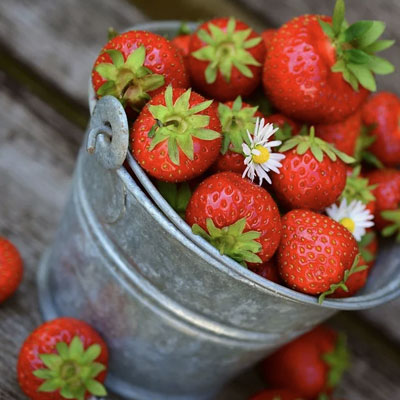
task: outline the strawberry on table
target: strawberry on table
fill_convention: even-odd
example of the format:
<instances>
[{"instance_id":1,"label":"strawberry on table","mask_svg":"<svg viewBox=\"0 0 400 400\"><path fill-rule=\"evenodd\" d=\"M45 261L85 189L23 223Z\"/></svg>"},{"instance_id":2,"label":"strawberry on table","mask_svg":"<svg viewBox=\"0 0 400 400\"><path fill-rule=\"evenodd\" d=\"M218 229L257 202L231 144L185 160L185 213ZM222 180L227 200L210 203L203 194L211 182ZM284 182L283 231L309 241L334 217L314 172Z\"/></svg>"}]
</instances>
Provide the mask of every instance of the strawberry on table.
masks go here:
<instances>
[{"instance_id":1,"label":"strawberry on table","mask_svg":"<svg viewBox=\"0 0 400 400\"><path fill-rule=\"evenodd\" d=\"M292 391L287 389L267 389L251 397L249 400L305 400L304 398Z\"/></svg>"},{"instance_id":2,"label":"strawberry on table","mask_svg":"<svg viewBox=\"0 0 400 400\"><path fill-rule=\"evenodd\" d=\"M377 185L373 192L376 199L375 220L376 228L385 236L390 236L397 234L397 240L400 240L400 171L393 169L374 170L371 173L367 174L370 184Z\"/></svg>"},{"instance_id":3,"label":"strawberry on table","mask_svg":"<svg viewBox=\"0 0 400 400\"><path fill-rule=\"evenodd\" d=\"M315 133L317 137L319 137L325 141L334 145L337 149L346 154L353 157L355 156L357 141L360 136L362 123L361 118L361 112L357 111L342 121L330 124L321 124L315 125Z\"/></svg>"},{"instance_id":4,"label":"strawberry on table","mask_svg":"<svg viewBox=\"0 0 400 400\"><path fill-rule=\"evenodd\" d=\"M284 387L293 391L303 398L309 400L317 399L318 396L329 395L338 384L344 372L349 367L349 356L346 344L346 339L343 334L339 334L326 326L321 325L286 345L267 358L262 365L262 372L267 382L273 387Z\"/></svg>"},{"instance_id":5,"label":"strawberry on table","mask_svg":"<svg viewBox=\"0 0 400 400\"><path fill-rule=\"evenodd\" d=\"M257 117L264 117L261 113L257 111L257 106L253 107L248 104L243 102L241 96L237 96L236 100L218 104L218 113L222 128L222 133L223 137L222 141L221 152L214 166L216 172L230 171L239 173L243 173L245 166L242 145L245 143L250 144L249 136L247 132L253 133Z\"/></svg>"},{"instance_id":6,"label":"strawberry on table","mask_svg":"<svg viewBox=\"0 0 400 400\"><path fill-rule=\"evenodd\" d=\"M280 275L286 285L297 291L313 295L319 295L319 301L322 302L326 296L333 293L338 286L347 289L345 285L349 276L358 271L359 252L357 243L350 231L341 224L326 216L307 210L292 210L282 217L282 238L278 251L278 262Z\"/></svg>"},{"instance_id":7,"label":"strawberry on table","mask_svg":"<svg viewBox=\"0 0 400 400\"><path fill-rule=\"evenodd\" d=\"M362 109L362 115L364 124L371 127L371 134L375 139L370 147L370 151L385 165L389 167L394 167L400 165L400 101L399 97L392 93L386 92L380 92L368 99Z\"/></svg>"},{"instance_id":8,"label":"strawberry on table","mask_svg":"<svg viewBox=\"0 0 400 400\"><path fill-rule=\"evenodd\" d=\"M205 179L198 187L193 194L186 210L186 222L191 226L194 233L198 234L207 240L224 254L241 263L259 263L268 261L276 251L281 237L281 222L278 209L273 199L266 190L243 178L238 174L231 172L222 172Z\"/></svg>"},{"instance_id":9,"label":"strawberry on table","mask_svg":"<svg viewBox=\"0 0 400 400\"><path fill-rule=\"evenodd\" d=\"M291 209L298 208L320 211L335 202L341 194L346 184L346 170L345 163L353 162L354 159L339 151L333 146L320 139L315 137L315 132L313 127L311 127L309 136L298 135L286 141L279 150L285 155L279 175L273 175L272 180L272 184L276 194L284 206Z\"/></svg>"},{"instance_id":10,"label":"strawberry on table","mask_svg":"<svg viewBox=\"0 0 400 400\"><path fill-rule=\"evenodd\" d=\"M31 400L55 400L70 399L83 400L91 395L104 397L107 393L103 385L106 375L106 370L108 363L108 351L105 343L96 331L85 322L71 318L64 317L47 322L36 329L25 341L20 351L18 362L18 380L21 388Z\"/></svg>"},{"instance_id":11,"label":"strawberry on table","mask_svg":"<svg viewBox=\"0 0 400 400\"><path fill-rule=\"evenodd\" d=\"M15 246L8 240L6 238L0 237L0 303L1 303L11 296L17 289L22 279L23 271L23 264L19 252Z\"/></svg>"},{"instance_id":12,"label":"strawberry on table","mask_svg":"<svg viewBox=\"0 0 400 400\"><path fill-rule=\"evenodd\" d=\"M154 33L145 31L129 31L115 37L106 44L95 61L92 73L92 82L94 90L98 98L107 95L112 95L119 99L124 106L128 105L134 110L138 111L153 96L161 92L170 84L175 87L187 88L189 84L187 73L179 50L163 37Z\"/></svg>"},{"instance_id":13,"label":"strawberry on table","mask_svg":"<svg viewBox=\"0 0 400 400\"><path fill-rule=\"evenodd\" d=\"M344 19L344 0L337 0L333 17L314 15L304 15L293 19L282 26L273 36L272 43L268 50L263 72L263 83L266 94L275 106L285 114L295 119L315 124L322 123L334 123L344 119L356 111L366 98L369 92L376 90L374 74L387 74L393 72L394 66L384 59L378 57L374 54L389 47L395 42L378 39L385 29L385 25L379 21L359 21L349 26Z\"/></svg>"},{"instance_id":14,"label":"strawberry on table","mask_svg":"<svg viewBox=\"0 0 400 400\"><path fill-rule=\"evenodd\" d=\"M207 100L190 89L173 88L169 85L166 91L152 98L143 109L131 128L131 146L134 157L142 167L152 176L160 180L171 182L180 182L188 180L200 175L217 159L221 146L221 127L218 117L217 108L212 104L212 100Z\"/></svg>"},{"instance_id":15,"label":"strawberry on table","mask_svg":"<svg viewBox=\"0 0 400 400\"><path fill-rule=\"evenodd\" d=\"M238 95L247 96L251 94L259 84L261 80L262 65L265 57L265 47L261 36L255 33L247 24L232 18L217 18L202 24L192 35L190 45L189 69L191 81L197 90L207 96L221 101L234 100Z\"/></svg>"}]
</instances>

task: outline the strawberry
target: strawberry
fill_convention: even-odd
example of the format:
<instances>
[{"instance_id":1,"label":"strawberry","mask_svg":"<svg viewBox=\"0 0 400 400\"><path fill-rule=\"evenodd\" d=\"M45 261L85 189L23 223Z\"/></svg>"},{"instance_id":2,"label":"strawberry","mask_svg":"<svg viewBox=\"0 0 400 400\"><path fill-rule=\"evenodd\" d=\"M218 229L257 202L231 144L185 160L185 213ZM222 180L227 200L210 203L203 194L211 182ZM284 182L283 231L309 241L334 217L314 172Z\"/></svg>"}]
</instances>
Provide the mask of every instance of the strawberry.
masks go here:
<instances>
[{"instance_id":1,"label":"strawberry","mask_svg":"<svg viewBox=\"0 0 400 400\"><path fill-rule=\"evenodd\" d=\"M269 193L264 189L243 178L238 174L231 172L222 172L205 179L198 187L193 194L186 210L186 221L192 228L194 233L198 234L207 240L224 254L243 264L244 262L257 263L266 262L272 257L279 244L281 231L281 223L278 208Z\"/></svg>"},{"instance_id":2,"label":"strawberry","mask_svg":"<svg viewBox=\"0 0 400 400\"><path fill-rule=\"evenodd\" d=\"M224 103L220 103L218 107L218 113L222 128L223 140L222 142L221 153L213 167L216 172L229 171L243 173L245 167L242 146L243 142L249 144L249 139L247 131L253 133L257 116L263 118L261 113L257 111L257 106L253 107L246 103L242 102L241 96L238 96L235 100Z\"/></svg>"},{"instance_id":3,"label":"strawberry","mask_svg":"<svg viewBox=\"0 0 400 400\"><path fill-rule=\"evenodd\" d=\"M23 267L21 258L18 250L11 242L4 238L0 236L0 303L1 303L11 296L17 289L22 279L23 271Z\"/></svg>"},{"instance_id":4,"label":"strawberry","mask_svg":"<svg viewBox=\"0 0 400 400\"><path fill-rule=\"evenodd\" d=\"M348 26L344 19L344 0L337 0L333 17L314 15L304 15L293 19L282 26L275 34L268 50L263 72L263 85L267 96L277 108L290 117L314 124L339 122L354 113L367 97L369 91L376 91L376 86L373 74L385 74L393 72L394 68L389 62L375 55L375 53L391 46L395 42L377 40L386 26L378 21L361 21Z\"/></svg>"},{"instance_id":5,"label":"strawberry","mask_svg":"<svg viewBox=\"0 0 400 400\"><path fill-rule=\"evenodd\" d=\"M398 232L396 240L400 240L400 171L393 169L374 170L371 173L367 174L370 184L377 185L373 192L376 199L375 221L376 227L385 236L390 236Z\"/></svg>"},{"instance_id":6,"label":"strawberry","mask_svg":"<svg viewBox=\"0 0 400 400\"><path fill-rule=\"evenodd\" d=\"M174 38L171 41L172 44L177 47L182 57L187 71L189 67L188 63L188 59L190 52L189 48L191 37L191 31L188 26L184 23L182 23L178 32L178 35Z\"/></svg>"},{"instance_id":7,"label":"strawberry","mask_svg":"<svg viewBox=\"0 0 400 400\"><path fill-rule=\"evenodd\" d=\"M286 139L298 134L300 132L300 128L298 124L294 121L283 114L275 113L265 117L265 122L273 124L281 130L283 131L281 135L278 131L274 136L280 136L280 140Z\"/></svg>"},{"instance_id":8,"label":"strawberry","mask_svg":"<svg viewBox=\"0 0 400 400\"><path fill-rule=\"evenodd\" d=\"M85 322L71 318L63 317L45 323L32 332L21 348L18 361L18 380L21 388L31 400L53 400L72 399L83 400L91 396L103 396L107 394L103 385L106 375L106 370L108 363L108 351L105 343L96 331Z\"/></svg>"},{"instance_id":9,"label":"strawberry","mask_svg":"<svg viewBox=\"0 0 400 400\"><path fill-rule=\"evenodd\" d=\"M161 92L170 84L175 87L187 88L189 84L188 78L182 58L178 50L165 38L157 34L145 31L129 31L115 37L104 46L94 64L92 75L92 84L98 98L107 95L112 95L118 98L123 105L128 105L135 110L139 110L151 97Z\"/></svg>"},{"instance_id":10,"label":"strawberry","mask_svg":"<svg viewBox=\"0 0 400 400\"><path fill-rule=\"evenodd\" d=\"M261 276L266 279L276 283L281 283L281 282L276 262L274 259L270 259L270 260L261 264L258 264L249 266L249 269L253 272Z\"/></svg>"},{"instance_id":11,"label":"strawberry","mask_svg":"<svg viewBox=\"0 0 400 400\"><path fill-rule=\"evenodd\" d=\"M375 231L370 229L361 239L358 243L359 248L361 257L364 261L367 266L369 271L373 266L377 255L378 249L378 240Z\"/></svg>"},{"instance_id":12,"label":"strawberry","mask_svg":"<svg viewBox=\"0 0 400 400\"><path fill-rule=\"evenodd\" d=\"M217 18L203 24L192 34L190 45L189 69L191 80L195 88L208 97L221 101L234 100L238 95L247 96L251 94L259 84L261 80L262 65L265 57L265 48L262 38L257 34L246 24L232 18Z\"/></svg>"},{"instance_id":13,"label":"strawberry","mask_svg":"<svg viewBox=\"0 0 400 400\"><path fill-rule=\"evenodd\" d=\"M315 132L316 136L333 145L342 152L350 156L355 156L356 145L361 131L361 112L357 111L342 121L329 124L319 124L315 126Z\"/></svg>"},{"instance_id":14,"label":"strawberry","mask_svg":"<svg viewBox=\"0 0 400 400\"><path fill-rule=\"evenodd\" d=\"M336 387L340 380L343 373L347 368L349 363L349 357L346 345L346 340L344 336L325 326L321 325L286 345L267 358L262 364L262 370L265 380L273 387L284 387L297 393L304 398L310 400L314 400L320 395L327 395Z\"/></svg>"},{"instance_id":15,"label":"strawberry","mask_svg":"<svg viewBox=\"0 0 400 400\"><path fill-rule=\"evenodd\" d=\"M163 181L180 182L188 180L200 175L215 161L218 156L221 145L221 128L216 107L212 104L212 100L207 101L200 95L192 91L168 86L166 91L156 96L145 106L132 126L130 135L132 152L139 164L152 176Z\"/></svg>"},{"instance_id":16,"label":"strawberry","mask_svg":"<svg viewBox=\"0 0 400 400\"><path fill-rule=\"evenodd\" d=\"M303 400L303 399L300 395L296 394L292 391L287 389L267 389L251 397L249 400Z\"/></svg>"},{"instance_id":17,"label":"strawberry","mask_svg":"<svg viewBox=\"0 0 400 400\"><path fill-rule=\"evenodd\" d=\"M268 52L268 50L272 44L272 40L277 30L275 29L266 29L268 30L264 30L261 34L266 49Z\"/></svg>"},{"instance_id":18,"label":"strawberry","mask_svg":"<svg viewBox=\"0 0 400 400\"><path fill-rule=\"evenodd\" d=\"M326 216L307 210L291 210L282 219L282 238L278 251L279 274L287 286L300 292L313 295L319 295L319 302L323 301L326 295L333 293L338 286L346 289L345 283L348 277L359 270L357 266L359 260L357 243L350 231L341 224Z\"/></svg>"},{"instance_id":19,"label":"strawberry","mask_svg":"<svg viewBox=\"0 0 400 400\"><path fill-rule=\"evenodd\" d=\"M289 208L301 208L319 211L335 202L341 194L346 184L346 170L344 162L351 162L355 160L339 151L333 146L314 136L315 134L313 126L309 136L298 135L286 141L279 150L286 156L281 162L282 166L279 174L274 174L272 178L272 182L274 190L282 204Z\"/></svg>"},{"instance_id":20,"label":"strawberry","mask_svg":"<svg viewBox=\"0 0 400 400\"><path fill-rule=\"evenodd\" d=\"M352 170L350 174L347 175L345 187L339 199L346 199L348 203L354 200L358 200L365 204L368 210L374 215L376 205L375 201L375 197L373 191L376 187L376 185L369 185L369 179L361 176L360 177L361 168L359 165Z\"/></svg>"},{"instance_id":21,"label":"strawberry","mask_svg":"<svg viewBox=\"0 0 400 400\"><path fill-rule=\"evenodd\" d=\"M392 93L386 92L380 92L367 100L362 109L363 122L368 126L372 126L371 134L375 139L370 148L373 154L385 165L389 167L394 167L400 165L400 128L399 124L400 118L400 101L399 97Z\"/></svg>"}]
</instances>

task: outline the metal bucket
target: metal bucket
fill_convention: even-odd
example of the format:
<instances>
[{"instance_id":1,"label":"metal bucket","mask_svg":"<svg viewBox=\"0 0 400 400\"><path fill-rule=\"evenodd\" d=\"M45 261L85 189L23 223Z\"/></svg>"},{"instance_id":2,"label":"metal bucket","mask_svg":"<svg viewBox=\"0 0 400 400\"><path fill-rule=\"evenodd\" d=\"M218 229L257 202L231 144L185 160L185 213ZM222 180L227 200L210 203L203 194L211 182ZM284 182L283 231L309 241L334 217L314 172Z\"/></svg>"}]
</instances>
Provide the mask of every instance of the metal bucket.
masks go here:
<instances>
[{"instance_id":1,"label":"metal bucket","mask_svg":"<svg viewBox=\"0 0 400 400\"><path fill-rule=\"evenodd\" d=\"M82 319L93 325L107 341L111 355L107 384L111 390L129 399L150 400L195 400L212 399L226 382L283 344L313 327L339 310L356 310L372 307L393 299L400 294L399 251L397 247L386 242L366 288L358 295L348 299L327 300L320 306L315 299L264 279L224 256L201 238L192 234L190 229L169 206L128 152L128 125L124 110L115 98L107 96L97 102L78 158L71 195L53 245L43 257L38 274L39 295L42 312L46 320L65 315ZM134 27L162 33L176 32L179 22L158 22Z\"/></svg>"}]
</instances>

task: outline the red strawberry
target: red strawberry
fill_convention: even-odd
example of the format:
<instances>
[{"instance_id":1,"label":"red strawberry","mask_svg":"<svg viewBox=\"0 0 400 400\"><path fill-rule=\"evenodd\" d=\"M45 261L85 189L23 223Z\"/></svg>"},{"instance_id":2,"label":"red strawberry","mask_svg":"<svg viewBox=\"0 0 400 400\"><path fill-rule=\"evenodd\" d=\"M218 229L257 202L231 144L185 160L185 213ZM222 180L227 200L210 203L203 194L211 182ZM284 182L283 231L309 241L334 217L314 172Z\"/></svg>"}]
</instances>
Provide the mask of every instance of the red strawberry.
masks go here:
<instances>
[{"instance_id":1,"label":"red strawberry","mask_svg":"<svg viewBox=\"0 0 400 400\"><path fill-rule=\"evenodd\" d=\"M18 362L18 380L22 390L32 400L53 400L72 399L83 400L91 395L104 397L107 393L103 385L106 375L106 370L108 363L108 351L105 343L96 331L83 321L65 317L56 319L45 323L36 329L25 341L20 351Z\"/></svg>"},{"instance_id":2,"label":"red strawberry","mask_svg":"<svg viewBox=\"0 0 400 400\"><path fill-rule=\"evenodd\" d=\"M327 16L305 15L293 19L279 28L273 37L271 46L268 50L263 72L263 83L266 94L275 106L285 114L295 119L315 124L320 123L334 123L344 119L356 111L368 95L368 91L377 90L373 73L382 74L393 72L394 68L389 62L374 55L375 52L380 51L392 45L394 41L377 41L384 28L383 24L377 21L361 21L349 26L344 21L344 0L338 0L336 4L333 19Z\"/></svg>"},{"instance_id":3,"label":"red strawberry","mask_svg":"<svg viewBox=\"0 0 400 400\"><path fill-rule=\"evenodd\" d=\"M262 38L257 34L246 24L233 18L217 18L202 24L192 35L190 45L189 69L191 80L199 92L204 94L208 97L217 99L221 101L234 100L238 95L247 96L254 91L261 81L262 64L265 57L265 48Z\"/></svg>"},{"instance_id":4,"label":"red strawberry","mask_svg":"<svg viewBox=\"0 0 400 400\"><path fill-rule=\"evenodd\" d=\"M348 355L345 337L324 326L319 326L310 332L302 336L286 345L267 358L262 365L263 374L268 383L273 387L284 387L297 393L305 399L314 400L320 395L325 394L329 394L332 390L339 382L343 373L348 366Z\"/></svg>"},{"instance_id":5,"label":"red strawberry","mask_svg":"<svg viewBox=\"0 0 400 400\"><path fill-rule=\"evenodd\" d=\"M163 181L176 182L186 181L200 175L215 161L218 156L221 145L221 128L216 108L211 100L207 101L197 93L182 89L169 86L166 91L154 97L143 109L131 128L131 147L134 156L141 166L152 176Z\"/></svg>"},{"instance_id":6,"label":"red strawberry","mask_svg":"<svg viewBox=\"0 0 400 400\"><path fill-rule=\"evenodd\" d=\"M265 262L271 258L278 246L280 240L281 224L278 208L269 193L261 187L233 172L222 172L205 179L194 192L186 210L186 221L193 228L193 232L202 236L220 250L221 254L225 254L241 263L247 262L256 263Z\"/></svg>"},{"instance_id":7,"label":"red strawberry","mask_svg":"<svg viewBox=\"0 0 400 400\"><path fill-rule=\"evenodd\" d=\"M367 232L358 243L359 248L361 257L364 261L364 265L365 263L368 267L369 271L373 266L377 255L378 249L378 241L376 233L371 229L367 231Z\"/></svg>"},{"instance_id":8,"label":"red strawberry","mask_svg":"<svg viewBox=\"0 0 400 400\"><path fill-rule=\"evenodd\" d=\"M375 139L370 148L373 154L386 166L393 167L400 165L400 128L399 124L400 118L400 99L395 94L387 92L381 92L371 97L364 105L362 110L363 122L368 126L373 126L371 133Z\"/></svg>"},{"instance_id":9,"label":"red strawberry","mask_svg":"<svg viewBox=\"0 0 400 400\"><path fill-rule=\"evenodd\" d=\"M279 174L273 174L272 179L273 188L282 204L289 208L300 208L318 211L322 210L336 201L341 194L346 184L346 170L344 162L340 161L351 162L354 160L331 145L318 138L314 138L314 129L312 127L309 136L298 135L286 141L280 149L286 157L281 162L282 166Z\"/></svg>"},{"instance_id":10,"label":"red strawberry","mask_svg":"<svg viewBox=\"0 0 400 400\"><path fill-rule=\"evenodd\" d=\"M173 39L171 41L172 44L177 47L181 54L187 71L188 71L189 66L188 62L188 58L190 54L189 46L191 38L191 34L182 34L184 35L179 35L177 36Z\"/></svg>"},{"instance_id":11,"label":"red strawberry","mask_svg":"<svg viewBox=\"0 0 400 400\"><path fill-rule=\"evenodd\" d=\"M306 210L292 210L282 218L282 239L278 251L278 261L280 276L289 287L303 293L314 295L320 295L320 302L322 302L325 296L333 293L335 288L344 287L349 275L357 272L358 256L358 248L357 243L350 231L341 224L326 216Z\"/></svg>"},{"instance_id":12,"label":"red strawberry","mask_svg":"<svg viewBox=\"0 0 400 400\"><path fill-rule=\"evenodd\" d=\"M270 259L270 260L261 264L260 264L249 266L249 269L253 272L263 277L264 278L276 283L281 283L281 280L279 274L277 265L275 260L274 259Z\"/></svg>"},{"instance_id":13,"label":"red strawberry","mask_svg":"<svg viewBox=\"0 0 400 400\"><path fill-rule=\"evenodd\" d=\"M365 204L367 209L374 215L376 205L375 201L375 197L373 191L376 187L376 185L369 185L369 179L361 176L360 175L361 167L357 165L351 172L351 174L347 174L346 185L339 199L346 199L348 204L354 200L358 200Z\"/></svg>"},{"instance_id":14,"label":"red strawberry","mask_svg":"<svg viewBox=\"0 0 400 400\"><path fill-rule=\"evenodd\" d=\"M357 139L359 138L361 130L361 112L358 111L342 121L330 124L320 124L315 126L315 131L316 135L325 141L334 145L339 150L353 157L355 154Z\"/></svg>"},{"instance_id":15,"label":"red strawberry","mask_svg":"<svg viewBox=\"0 0 400 400\"><path fill-rule=\"evenodd\" d=\"M268 30L264 30L261 34L266 49L268 52L268 50L272 44L272 40L274 36L277 31L277 29L266 29Z\"/></svg>"},{"instance_id":16,"label":"red strawberry","mask_svg":"<svg viewBox=\"0 0 400 400\"><path fill-rule=\"evenodd\" d=\"M17 249L11 242L4 238L0 237L0 303L1 303L11 296L17 289L22 279L23 271L23 267L21 258L19 253Z\"/></svg>"},{"instance_id":17,"label":"red strawberry","mask_svg":"<svg viewBox=\"0 0 400 400\"><path fill-rule=\"evenodd\" d=\"M218 113L222 128L223 139L222 143L221 152L214 166L215 172L230 171L242 174L245 168L242 146L243 143L249 143L247 131L253 133L257 116L263 119L263 114L257 111L257 107L253 107L247 103L243 103L240 95L235 100L224 103L220 103L218 107Z\"/></svg>"},{"instance_id":18,"label":"red strawberry","mask_svg":"<svg viewBox=\"0 0 400 400\"><path fill-rule=\"evenodd\" d=\"M113 38L104 46L95 62L92 73L92 83L97 96L113 95L119 99L122 103L130 106L135 110L140 109L144 104L151 97L161 92L170 84L175 87L187 88L189 84L188 78L182 58L178 50L165 38L157 34L145 31L129 31Z\"/></svg>"},{"instance_id":19,"label":"red strawberry","mask_svg":"<svg viewBox=\"0 0 400 400\"><path fill-rule=\"evenodd\" d=\"M249 400L303 400L301 396L296 394L292 391L287 389L267 389L250 398Z\"/></svg>"},{"instance_id":20,"label":"red strawberry","mask_svg":"<svg viewBox=\"0 0 400 400\"><path fill-rule=\"evenodd\" d=\"M373 192L376 199L375 223L377 230L382 230L382 234L385 236L390 236L398 232L397 240L400 240L400 171L393 169L374 170L371 173L367 174L370 184L377 185Z\"/></svg>"}]
</instances>

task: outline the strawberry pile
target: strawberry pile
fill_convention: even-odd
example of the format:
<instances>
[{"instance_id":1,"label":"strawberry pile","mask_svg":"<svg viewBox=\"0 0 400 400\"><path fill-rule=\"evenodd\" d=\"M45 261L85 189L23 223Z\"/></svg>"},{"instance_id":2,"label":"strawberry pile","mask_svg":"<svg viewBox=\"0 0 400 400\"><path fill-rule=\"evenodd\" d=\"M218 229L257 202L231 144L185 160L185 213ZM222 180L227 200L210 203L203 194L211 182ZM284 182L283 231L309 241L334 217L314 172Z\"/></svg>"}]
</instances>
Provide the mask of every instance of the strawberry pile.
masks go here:
<instances>
[{"instance_id":1,"label":"strawberry pile","mask_svg":"<svg viewBox=\"0 0 400 400\"><path fill-rule=\"evenodd\" d=\"M396 168L400 163L400 100L395 94L383 92L371 95L376 90L375 75L393 73L393 64L375 54L392 46L393 41L380 39L386 25L379 21L361 21L350 24L346 21L344 0L337 0L332 17L310 14L297 17L275 30L268 29L260 35L236 18L216 18L203 23L192 33L185 27L170 41L152 32L130 31L113 37L102 49L94 65L91 82L98 98L107 95L115 96L124 105L130 125L130 151L138 163L155 182L161 193L192 228L193 232L208 241L222 253L263 277L300 292L318 297L321 303L326 297L345 297L353 295L365 285L377 254L377 234L400 237L400 172Z\"/></svg>"}]
</instances>

